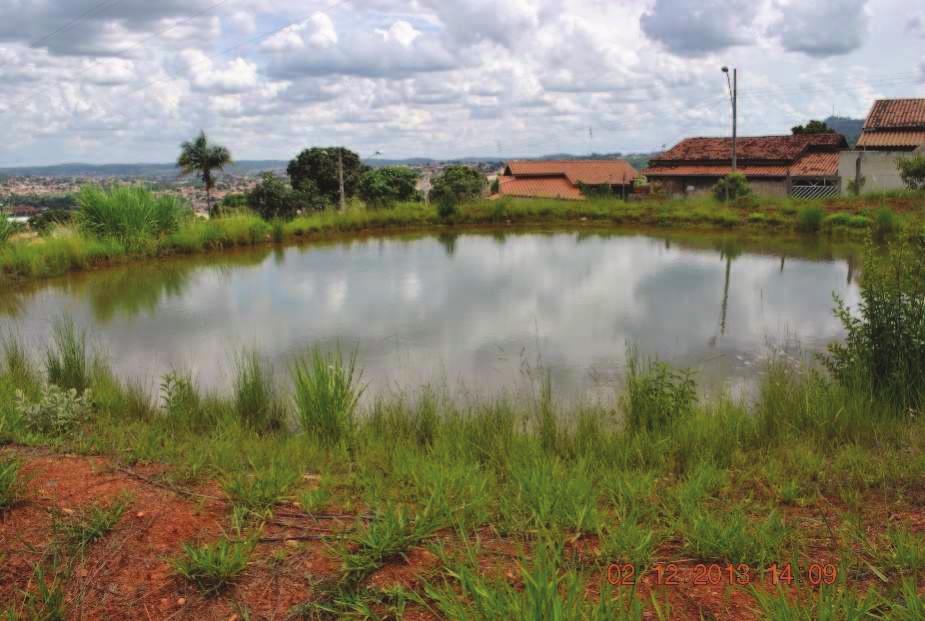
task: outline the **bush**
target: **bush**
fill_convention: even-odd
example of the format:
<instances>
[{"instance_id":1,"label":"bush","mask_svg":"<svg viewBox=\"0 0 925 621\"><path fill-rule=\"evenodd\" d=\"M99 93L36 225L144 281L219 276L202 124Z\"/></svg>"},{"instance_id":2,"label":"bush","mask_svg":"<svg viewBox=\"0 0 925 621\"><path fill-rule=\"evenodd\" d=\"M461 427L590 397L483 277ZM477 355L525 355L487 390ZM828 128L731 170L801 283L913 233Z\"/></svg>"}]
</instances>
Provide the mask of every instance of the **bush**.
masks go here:
<instances>
[{"instance_id":1,"label":"bush","mask_svg":"<svg viewBox=\"0 0 925 621\"><path fill-rule=\"evenodd\" d=\"M96 186L83 186L77 197L79 208L76 218L83 232L98 238L109 238L117 240L130 249L136 249L152 242L162 236L175 232L183 219L191 214L190 209L178 198L171 196L156 196L144 186L119 186L107 189Z\"/></svg>"},{"instance_id":2,"label":"bush","mask_svg":"<svg viewBox=\"0 0 925 621\"><path fill-rule=\"evenodd\" d=\"M740 196L734 200L733 205L735 208L749 211L756 209L760 206L760 201L758 197L749 193L748 195Z\"/></svg>"},{"instance_id":3,"label":"bush","mask_svg":"<svg viewBox=\"0 0 925 621\"><path fill-rule=\"evenodd\" d=\"M821 228L825 215L824 210L816 206L807 206L799 209L797 213L797 229L806 233L811 233L818 232Z\"/></svg>"},{"instance_id":4,"label":"bush","mask_svg":"<svg viewBox=\"0 0 925 621\"><path fill-rule=\"evenodd\" d=\"M54 385L50 385L38 403L31 403L22 392L17 390L15 407L18 415L23 419L30 430L37 433L59 436L63 435L74 430L87 419L91 411L91 395L89 390L80 395L75 389L65 390Z\"/></svg>"},{"instance_id":5,"label":"bush","mask_svg":"<svg viewBox=\"0 0 925 621\"><path fill-rule=\"evenodd\" d=\"M316 348L311 353L310 360L299 360L293 365L292 372L295 389L295 401L301 425L305 432L316 437L324 444L333 445L345 440L352 431L354 414L358 401L365 389L361 386L362 376L356 369L356 352L345 362L340 350L326 355Z\"/></svg>"},{"instance_id":6,"label":"bush","mask_svg":"<svg viewBox=\"0 0 925 621\"><path fill-rule=\"evenodd\" d=\"M872 233L875 239L879 241L883 241L897 232L899 228L899 224L897 216L888 208L882 207L876 211L873 222Z\"/></svg>"},{"instance_id":7,"label":"bush","mask_svg":"<svg viewBox=\"0 0 925 621\"><path fill-rule=\"evenodd\" d=\"M859 384L903 407L919 407L922 402L922 391L925 384L925 239L921 236L904 238L891 244L884 253L868 245L863 262L860 305L854 315L841 299L836 298L836 314L841 321L847 335L844 343L831 344L824 361L831 373L845 385Z\"/></svg>"},{"instance_id":8,"label":"bush","mask_svg":"<svg viewBox=\"0 0 925 621\"><path fill-rule=\"evenodd\" d=\"M713 188L714 195L718 201L734 201L739 198L750 195L751 191L748 181L743 173L733 172L720 180Z\"/></svg>"},{"instance_id":9,"label":"bush","mask_svg":"<svg viewBox=\"0 0 925 621\"><path fill-rule=\"evenodd\" d=\"M247 205L264 219L269 220L278 218L285 219L290 219L295 216L297 208L292 189L282 179L271 173L263 173L260 181L247 195Z\"/></svg>"},{"instance_id":10,"label":"bush","mask_svg":"<svg viewBox=\"0 0 925 621\"><path fill-rule=\"evenodd\" d=\"M910 158L901 158L896 162L902 179L908 189L913 190L925 189L925 155L917 155Z\"/></svg>"},{"instance_id":11,"label":"bush","mask_svg":"<svg viewBox=\"0 0 925 621\"><path fill-rule=\"evenodd\" d=\"M627 428L631 431L651 431L663 429L673 420L690 414L696 404L696 384L689 370L676 370L663 362L653 361L641 364L637 352L631 350L628 354L628 366L624 399Z\"/></svg>"},{"instance_id":12,"label":"bush","mask_svg":"<svg viewBox=\"0 0 925 621\"><path fill-rule=\"evenodd\" d=\"M358 154L343 147L329 147L327 148L313 148L305 150L289 163L287 170L292 186L295 190L307 190L311 187L326 203L335 203L339 201L340 187L339 169L342 163L345 195L348 199L356 195L360 179L367 169L362 163Z\"/></svg>"},{"instance_id":13,"label":"bush","mask_svg":"<svg viewBox=\"0 0 925 621\"><path fill-rule=\"evenodd\" d=\"M442 173L434 178L432 188L430 192L430 199L437 207L438 213L442 219L449 218L457 213L458 206L462 203L480 198L486 185L486 179L480 172L472 168L465 166L456 165L445 168Z\"/></svg>"},{"instance_id":14,"label":"bush","mask_svg":"<svg viewBox=\"0 0 925 621\"><path fill-rule=\"evenodd\" d=\"M393 166L369 170L360 179L358 189L358 196L371 208L388 208L399 202L413 201L417 195L417 187L418 173L407 167Z\"/></svg>"}]
</instances>

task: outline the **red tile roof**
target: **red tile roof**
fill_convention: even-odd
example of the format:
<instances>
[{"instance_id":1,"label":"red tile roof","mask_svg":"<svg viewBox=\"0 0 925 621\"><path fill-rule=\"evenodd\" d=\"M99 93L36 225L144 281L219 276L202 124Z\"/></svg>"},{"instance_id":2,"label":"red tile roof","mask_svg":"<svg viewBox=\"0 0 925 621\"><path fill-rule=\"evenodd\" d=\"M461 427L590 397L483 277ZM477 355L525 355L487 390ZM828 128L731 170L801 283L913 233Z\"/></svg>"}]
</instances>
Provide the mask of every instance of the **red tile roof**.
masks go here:
<instances>
[{"instance_id":1,"label":"red tile roof","mask_svg":"<svg viewBox=\"0 0 925 621\"><path fill-rule=\"evenodd\" d=\"M786 162L794 161L810 147L834 151L848 147L844 137L835 133L823 134L785 135L776 136L742 137L737 139L737 156L739 160ZM683 140L671 149L653 159L655 166L665 162L732 161L732 138L720 138L698 137Z\"/></svg>"},{"instance_id":2,"label":"red tile roof","mask_svg":"<svg viewBox=\"0 0 925 621\"><path fill-rule=\"evenodd\" d=\"M892 99L890 100L879 100L875 102L865 122L864 130L903 129L916 129L925 130L925 99Z\"/></svg>"},{"instance_id":3,"label":"red tile roof","mask_svg":"<svg viewBox=\"0 0 925 621\"><path fill-rule=\"evenodd\" d=\"M584 200L585 198L581 191L564 176L536 177L525 177L519 178L503 176L499 178L499 191L501 195L532 198L554 198L570 200Z\"/></svg>"},{"instance_id":4,"label":"red tile roof","mask_svg":"<svg viewBox=\"0 0 925 621\"><path fill-rule=\"evenodd\" d=\"M642 171L645 176L678 176L701 177L724 177L732 172L731 165L718 164L686 165L682 164L670 166L654 166ZM737 171L749 177L760 177L777 178L786 177L788 173L788 166L737 166Z\"/></svg>"},{"instance_id":5,"label":"red tile roof","mask_svg":"<svg viewBox=\"0 0 925 621\"><path fill-rule=\"evenodd\" d=\"M902 148L917 147L925 144L925 131L918 131L914 132L906 131L864 131L857 144L858 147L863 147L886 148L891 147Z\"/></svg>"},{"instance_id":6,"label":"red tile roof","mask_svg":"<svg viewBox=\"0 0 925 621\"><path fill-rule=\"evenodd\" d=\"M565 160L561 161L509 161L506 172L516 177L529 176L547 176L564 175L574 185L581 183L589 185L616 184L622 184L624 179L629 184L638 176L638 172L625 160Z\"/></svg>"},{"instance_id":7,"label":"red tile roof","mask_svg":"<svg viewBox=\"0 0 925 621\"><path fill-rule=\"evenodd\" d=\"M790 175L796 177L813 177L834 176L838 176L839 157L839 153L810 153L801 158L790 170Z\"/></svg>"}]
</instances>

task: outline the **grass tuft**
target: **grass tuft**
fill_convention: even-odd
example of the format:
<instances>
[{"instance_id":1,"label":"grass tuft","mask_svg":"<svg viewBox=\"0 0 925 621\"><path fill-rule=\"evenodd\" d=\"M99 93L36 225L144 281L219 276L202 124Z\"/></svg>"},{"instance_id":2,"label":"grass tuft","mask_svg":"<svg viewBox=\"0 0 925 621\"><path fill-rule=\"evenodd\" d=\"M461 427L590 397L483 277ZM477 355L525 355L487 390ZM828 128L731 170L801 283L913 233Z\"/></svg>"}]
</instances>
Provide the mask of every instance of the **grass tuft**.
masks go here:
<instances>
[{"instance_id":1,"label":"grass tuft","mask_svg":"<svg viewBox=\"0 0 925 621\"><path fill-rule=\"evenodd\" d=\"M356 364L357 355L356 350L346 361L339 349L326 354L319 348L313 348L308 357L296 361L291 368L295 390L295 402L299 421L304 431L324 444L333 445L346 441L353 432L355 411L359 400L365 389L362 385L362 373L357 371Z\"/></svg>"},{"instance_id":2,"label":"grass tuft","mask_svg":"<svg viewBox=\"0 0 925 621\"><path fill-rule=\"evenodd\" d=\"M246 568L254 547L253 542L235 542L223 538L214 543L198 546L184 544L183 555L172 563L177 574L195 585L206 594L214 594L226 587L238 577Z\"/></svg>"}]
</instances>

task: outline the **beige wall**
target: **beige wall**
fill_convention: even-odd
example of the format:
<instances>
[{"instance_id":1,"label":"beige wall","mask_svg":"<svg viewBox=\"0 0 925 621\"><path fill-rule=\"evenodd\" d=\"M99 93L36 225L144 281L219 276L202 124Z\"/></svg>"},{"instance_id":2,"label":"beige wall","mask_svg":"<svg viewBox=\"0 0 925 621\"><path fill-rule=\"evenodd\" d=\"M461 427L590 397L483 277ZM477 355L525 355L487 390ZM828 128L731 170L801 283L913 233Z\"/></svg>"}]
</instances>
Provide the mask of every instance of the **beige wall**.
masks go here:
<instances>
[{"instance_id":1,"label":"beige wall","mask_svg":"<svg viewBox=\"0 0 925 621\"><path fill-rule=\"evenodd\" d=\"M856 162L860 156L861 162L861 175L866 179L863 192L875 192L901 189L905 188L897 168L897 161L899 157L910 157L910 152L853 151L852 151L844 151L840 153L839 164L839 175L842 180L842 194L849 194L848 184L856 178ZM918 151L922 151L921 147Z\"/></svg>"},{"instance_id":2,"label":"beige wall","mask_svg":"<svg viewBox=\"0 0 925 621\"><path fill-rule=\"evenodd\" d=\"M705 179L701 178L691 179L666 177L662 178L656 177L650 177L649 182L656 181L660 183L664 192L672 196L686 196L695 197L711 195L716 183L716 179ZM754 193L765 196L787 196L788 189L786 180L771 180L749 179L749 183Z\"/></svg>"}]
</instances>

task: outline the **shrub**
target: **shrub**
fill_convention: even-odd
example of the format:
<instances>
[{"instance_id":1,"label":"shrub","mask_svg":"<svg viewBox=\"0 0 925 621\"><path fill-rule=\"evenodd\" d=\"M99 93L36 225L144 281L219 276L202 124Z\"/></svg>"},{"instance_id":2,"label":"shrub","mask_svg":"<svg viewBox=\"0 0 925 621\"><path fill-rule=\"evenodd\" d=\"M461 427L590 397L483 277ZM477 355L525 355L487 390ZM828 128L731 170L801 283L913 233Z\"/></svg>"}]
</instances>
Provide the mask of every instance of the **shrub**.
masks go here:
<instances>
[{"instance_id":1,"label":"shrub","mask_svg":"<svg viewBox=\"0 0 925 621\"><path fill-rule=\"evenodd\" d=\"M883 207L876 211L873 222L872 233L875 239L882 241L891 236L899 230L899 223L895 214L889 208Z\"/></svg>"},{"instance_id":2,"label":"shrub","mask_svg":"<svg viewBox=\"0 0 925 621\"><path fill-rule=\"evenodd\" d=\"M281 179L272 173L263 173L260 181L247 195L247 203L250 208L266 220L278 218L285 219L290 219L296 214L297 208L292 189Z\"/></svg>"},{"instance_id":3,"label":"shrub","mask_svg":"<svg viewBox=\"0 0 925 621\"><path fill-rule=\"evenodd\" d=\"M748 181L743 173L733 172L720 180L713 188L714 195L718 201L734 201L741 197L747 196L751 194L751 190Z\"/></svg>"},{"instance_id":4,"label":"shrub","mask_svg":"<svg viewBox=\"0 0 925 621\"><path fill-rule=\"evenodd\" d=\"M416 197L418 173L411 168L400 166L393 166L368 170L360 179L358 189L358 196L371 208L388 208L399 202L413 201Z\"/></svg>"},{"instance_id":5,"label":"shrub","mask_svg":"<svg viewBox=\"0 0 925 621\"><path fill-rule=\"evenodd\" d=\"M158 196L143 186L119 186L107 189L96 186L83 186L77 197L79 208L76 218L82 232L100 238L111 238L117 240L130 249L136 249L178 229L181 221L192 212L176 197L164 195Z\"/></svg>"},{"instance_id":6,"label":"shrub","mask_svg":"<svg viewBox=\"0 0 925 621\"><path fill-rule=\"evenodd\" d=\"M446 219L456 214L459 204L480 198L486 185L486 179L480 172L472 168L465 166L456 165L445 168L442 173L434 178L432 188L430 192L430 200L437 206L438 214L442 218Z\"/></svg>"},{"instance_id":7,"label":"shrub","mask_svg":"<svg viewBox=\"0 0 925 621\"><path fill-rule=\"evenodd\" d=\"M37 433L59 436L63 435L74 430L87 419L91 411L91 395L88 389L81 395L74 389L65 390L54 385L49 385L39 403L31 403L21 391L17 390L15 407L18 414L23 419L30 430Z\"/></svg>"},{"instance_id":8,"label":"shrub","mask_svg":"<svg viewBox=\"0 0 925 621\"><path fill-rule=\"evenodd\" d=\"M898 158L897 165L901 177L907 188L911 190L916 190L925 189L925 155L920 154L910 158Z\"/></svg>"},{"instance_id":9,"label":"shrub","mask_svg":"<svg viewBox=\"0 0 925 621\"><path fill-rule=\"evenodd\" d=\"M628 354L628 362L624 403L627 428L632 431L651 431L664 428L673 420L690 414L696 404L696 384L689 370L676 370L663 362L655 361L640 363L638 353L632 350Z\"/></svg>"},{"instance_id":10,"label":"shrub","mask_svg":"<svg viewBox=\"0 0 925 621\"><path fill-rule=\"evenodd\" d=\"M739 197L734 200L733 205L735 208L748 211L756 209L760 206L760 202L757 196L750 194Z\"/></svg>"},{"instance_id":11,"label":"shrub","mask_svg":"<svg viewBox=\"0 0 925 621\"><path fill-rule=\"evenodd\" d=\"M884 253L869 246L864 256L862 273L861 296L857 314L853 314L843 301L836 297L836 315L841 321L847 335L844 343L831 344L824 360L827 367L838 380L847 385L861 384L880 396L887 397L901 407L916 407L920 405L925 378L925 240L920 236L903 238L891 244Z\"/></svg>"},{"instance_id":12,"label":"shrub","mask_svg":"<svg viewBox=\"0 0 925 621\"><path fill-rule=\"evenodd\" d=\"M822 208L815 206L806 206L799 209L797 213L797 229L806 233L811 233L818 232L821 228L825 214Z\"/></svg>"},{"instance_id":13,"label":"shrub","mask_svg":"<svg viewBox=\"0 0 925 621\"><path fill-rule=\"evenodd\" d=\"M346 439L353 428L353 418L358 401L365 389L361 384L362 376L356 369L356 351L346 362L339 350L326 355L316 347L308 360L302 359L295 362L292 369L293 380L295 385L295 401L301 425L305 432L317 438L324 444L336 444Z\"/></svg>"}]
</instances>

